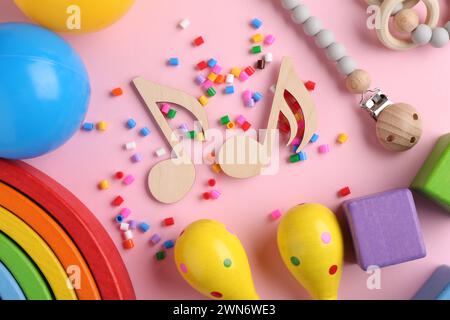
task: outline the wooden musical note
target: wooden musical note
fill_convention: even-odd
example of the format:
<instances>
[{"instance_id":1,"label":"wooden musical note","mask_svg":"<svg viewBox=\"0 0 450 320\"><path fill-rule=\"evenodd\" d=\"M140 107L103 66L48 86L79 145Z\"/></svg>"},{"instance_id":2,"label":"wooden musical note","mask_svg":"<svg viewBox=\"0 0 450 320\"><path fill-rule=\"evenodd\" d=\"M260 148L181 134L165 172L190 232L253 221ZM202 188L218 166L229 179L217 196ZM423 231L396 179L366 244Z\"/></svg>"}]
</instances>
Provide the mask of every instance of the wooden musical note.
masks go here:
<instances>
[{"instance_id":1,"label":"wooden musical note","mask_svg":"<svg viewBox=\"0 0 450 320\"><path fill-rule=\"evenodd\" d=\"M290 137L287 145L289 146L294 139L298 130L298 123L286 100L287 98L296 100L300 105L303 114L304 128L301 142L296 151L300 152L310 140L316 129L317 125L317 116L314 103L309 93L295 72L291 58L285 57L283 59L278 79L276 86L276 90L267 126L267 130L262 144L246 135L240 135L232 137L225 142L218 153L218 159L223 172L229 176L236 178L248 178L260 175L262 170L270 164L270 157L275 137L277 137L277 124L280 113L286 117L290 127Z\"/></svg>"},{"instance_id":2,"label":"wooden musical note","mask_svg":"<svg viewBox=\"0 0 450 320\"><path fill-rule=\"evenodd\" d=\"M148 185L151 193L155 199L163 203L169 204L177 202L183 198L190 190L195 180L195 168L190 158L184 151L177 135L171 128L158 107L158 103L170 103L175 104L188 110L195 116L200 123L204 131L208 129L208 122L205 110L196 99L192 96L179 90L156 84L140 77L133 79L133 83L173 150L175 157L158 163L151 169L148 178Z\"/></svg>"}]
</instances>

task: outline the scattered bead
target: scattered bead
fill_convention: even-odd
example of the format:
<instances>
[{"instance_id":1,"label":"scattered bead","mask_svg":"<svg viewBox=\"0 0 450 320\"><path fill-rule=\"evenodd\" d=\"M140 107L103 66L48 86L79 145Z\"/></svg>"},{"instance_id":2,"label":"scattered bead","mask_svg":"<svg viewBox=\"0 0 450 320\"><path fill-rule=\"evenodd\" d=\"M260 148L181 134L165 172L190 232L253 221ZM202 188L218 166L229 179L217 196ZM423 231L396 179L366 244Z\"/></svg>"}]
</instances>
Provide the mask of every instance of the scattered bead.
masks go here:
<instances>
[{"instance_id":1,"label":"scattered bead","mask_svg":"<svg viewBox=\"0 0 450 320\"><path fill-rule=\"evenodd\" d=\"M234 77L234 75L230 73L230 75L229 73L226 77L226 83L229 84L233 84L234 82L235 75Z\"/></svg>"},{"instance_id":2,"label":"scattered bead","mask_svg":"<svg viewBox=\"0 0 450 320\"><path fill-rule=\"evenodd\" d=\"M298 153L300 154L299 155L300 161L305 161L307 160L307 156L306 152L302 151Z\"/></svg>"},{"instance_id":3,"label":"scattered bead","mask_svg":"<svg viewBox=\"0 0 450 320\"><path fill-rule=\"evenodd\" d=\"M275 42L276 38L272 35L267 35L264 40L264 44L267 45L271 45Z\"/></svg>"},{"instance_id":4,"label":"scattered bead","mask_svg":"<svg viewBox=\"0 0 450 320\"><path fill-rule=\"evenodd\" d=\"M256 71L253 67L249 66L246 68L245 68L244 72L245 70L245 72L248 76L252 76Z\"/></svg>"},{"instance_id":5,"label":"scattered bead","mask_svg":"<svg viewBox=\"0 0 450 320\"><path fill-rule=\"evenodd\" d=\"M226 86L225 89L225 94L233 94L235 93L235 89L234 86L230 85L231 86Z\"/></svg>"},{"instance_id":6,"label":"scattered bead","mask_svg":"<svg viewBox=\"0 0 450 320\"><path fill-rule=\"evenodd\" d=\"M244 82L248 80L249 79L249 75L244 71L241 71L240 75L239 76L239 80L242 82Z\"/></svg>"},{"instance_id":7,"label":"scattered bead","mask_svg":"<svg viewBox=\"0 0 450 320\"><path fill-rule=\"evenodd\" d=\"M246 100L245 106L250 108L255 106L255 101L253 98L251 99L247 101Z\"/></svg>"},{"instance_id":8,"label":"scattered bead","mask_svg":"<svg viewBox=\"0 0 450 320\"><path fill-rule=\"evenodd\" d=\"M150 225L148 223L142 222L141 222L138 227L141 232L145 233L150 229Z\"/></svg>"},{"instance_id":9,"label":"scattered bead","mask_svg":"<svg viewBox=\"0 0 450 320\"><path fill-rule=\"evenodd\" d=\"M218 75L212 72L207 76L207 79L211 81L212 83L216 80L217 76Z\"/></svg>"},{"instance_id":10,"label":"scattered bead","mask_svg":"<svg viewBox=\"0 0 450 320\"><path fill-rule=\"evenodd\" d=\"M165 149L161 147L162 148L157 149L155 152L155 153L157 157L161 157L165 155L166 154L166 150Z\"/></svg>"},{"instance_id":11,"label":"scattered bead","mask_svg":"<svg viewBox=\"0 0 450 320\"><path fill-rule=\"evenodd\" d=\"M134 220L130 220L128 221L129 227L129 229L134 230L137 228L137 222Z\"/></svg>"},{"instance_id":12,"label":"scattered bead","mask_svg":"<svg viewBox=\"0 0 450 320\"><path fill-rule=\"evenodd\" d=\"M319 137L319 135L315 133L314 133L310 140L310 143L314 143L318 141Z\"/></svg>"},{"instance_id":13,"label":"scattered bead","mask_svg":"<svg viewBox=\"0 0 450 320\"><path fill-rule=\"evenodd\" d=\"M117 172L116 172L114 176L116 178L114 179L120 180L124 177L124 173L120 171L119 171Z\"/></svg>"},{"instance_id":14,"label":"scattered bead","mask_svg":"<svg viewBox=\"0 0 450 320\"><path fill-rule=\"evenodd\" d=\"M164 242L163 245L165 249L169 249L173 248L175 244L173 240L168 240Z\"/></svg>"},{"instance_id":15,"label":"scattered bead","mask_svg":"<svg viewBox=\"0 0 450 320\"><path fill-rule=\"evenodd\" d=\"M120 224L120 229L121 231L125 231L129 230L129 225L128 223L124 223L124 222Z\"/></svg>"},{"instance_id":16,"label":"scattered bead","mask_svg":"<svg viewBox=\"0 0 450 320\"><path fill-rule=\"evenodd\" d=\"M262 52L262 48L259 44L258 46L255 46L251 48L251 53L254 54L258 54Z\"/></svg>"},{"instance_id":17,"label":"scattered bead","mask_svg":"<svg viewBox=\"0 0 450 320\"><path fill-rule=\"evenodd\" d=\"M139 153L137 153L131 156L131 161L134 163L138 163L142 161L142 155Z\"/></svg>"},{"instance_id":18,"label":"scattered bead","mask_svg":"<svg viewBox=\"0 0 450 320\"><path fill-rule=\"evenodd\" d=\"M168 217L170 218L165 218L163 221L163 225L166 226L170 226L175 224L174 218L172 217Z\"/></svg>"},{"instance_id":19,"label":"scattered bead","mask_svg":"<svg viewBox=\"0 0 450 320\"><path fill-rule=\"evenodd\" d=\"M201 75L197 75L197 77L195 79L195 83L198 85L202 85L206 80L206 79L203 75L199 74Z\"/></svg>"},{"instance_id":20,"label":"scattered bead","mask_svg":"<svg viewBox=\"0 0 450 320\"><path fill-rule=\"evenodd\" d=\"M208 65L207 61L203 61L205 60L201 61L196 65L197 69L201 71L202 70L206 69L208 66Z\"/></svg>"},{"instance_id":21,"label":"scattered bead","mask_svg":"<svg viewBox=\"0 0 450 320\"><path fill-rule=\"evenodd\" d=\"M262 26L263 22L259 19L256 18L251 21L251 25L256 29L258 29Z\"/></svg>"},{"instance_id":22,"label":"scattered bead","mask_svg":"<svg viewBox=\"0 0 450 320\"><path fill-rule=\"evenodd\" d=\"M208 184L210 187L214 187L216 184L216 180L214 179L210 179L208 180Z\"/></svg>"},{"instance_id":23,"label":"scattered bead","mask_svg":"<svg viewBox=\"0 0 450 320\"><path fill-rule=\"evenodd\" d=\"M128 208L123 208L120 212L119 214L124 218L122 219L126 219L131 215L132 211Z\"/></svg>"},{"instance_id":24,"label":"scattered bead","mask_svg":"<svg viewBox=\"0 0 450 320\"><path fill-rule=\"evenodd\" d=\"M216 90L212 87L207 90L207 95L210 97L212 97L216 95Z\"/></svg>"},{"instance_id":25,"label":"scattered bead","mask_svg":"<svg viewBox=\"0 0 450 320\"><path fill-rule=\"evenodd\" d=\"M267 63L269 63L273 61L273 55L272 53L268 53L264 55L264 61Z\"/></svg>"},{"instance_id":26,"label":"scattered bead","mask_svg":"<svg viewBox=\"0 0 450 320\"><path fill-rule=\"evenodd\" d=\"M208 200L212 197L210 197L210 193L208 192L204 192L202 195L202 196L204 200Z\"/></svg>"},{"instance_id":27,"label":"scattered bead","mask_svg":"<svg viewBox=\"0 0 450 320\"><path fill-rule=\"evenodd\" d=\"M212 69L212 72L216 74L220 74L222 71L222 67L220 65L216 64Z\"/></svg>"},{"instance_id":28,"label":"scattered bead","mask_svg":"<svg viewBox=\"0 0 450 320\"><path fill-rule=\"evenodd\" d=\"M201 87L206 90L212 87L213 86L213 82L211 80L207 79L206 79L204 83L203 83Z\"/></svg>"},{"instance_id":29,"label":"scattered bead","mask_svg":"<svg viewBox=\"0 0 450 320\"><path fill-rule=\"evenodd\" d=\"M169 65L172 66L178 66L179 64L179 58L170 58L168 62Z\"/></svg>"},{"instance_id":30,"label":"scattered bead","mask_svg":"<svg viewBox=\"0 0 450 320\"><path fill-rule=\"evenodd\" d=\"M207 97L203 95L204 96L202 96L198 99L199 103L203 106L206 106L208 103L208 99Z\"/></svg>"},{"instance_id":31,"label":"scattered bead","mask_svg":"<svg viewBox=\"0 0 450 320\"><path fill-rule=\"evenodd\" d=\"M123 181L124 184L126 185L130 185L135 181L135 177L133 175L129 175L125 177Z\"/></svg>"},{"instance_id":32,"label":"scattered bead","mask_svg":"<svg viewBox=\"0 0 450 320\"><path fill-rule=\"evenodd\" d=\"M197 46L197 47L202 45L203 43L204 45L204 40L202 36L198 36L200 37L195 38L193 42L194 45Z\"/></svg>"},{"instance_id":33,"label":"scattered bead","mask_svg":"<svg viewBox=\"0 0 450 320\"><path fill-rule=\"evenodd\" d=\"M179 26L183 29L187 29L190 25L191 24L190 20L186 19L184 19L179 22Z\"/></svg>"},{"instance_id":34,"label":"scattered bead","mask_svg":"<svg viewBox=\"0 0 450 320\"><path fill-rule=\"evenodd\" d=\"M217 84L223 84L225 81L225 76L220 74L216 77L215 82Z\"/></svg>"},{"instance_id":35,"label":"scattered bead","mask_svg":"<svg viewBox=\"0 0 450 320\"><path fill-rule=\"evenodd\" d=\"M316 83L312 81L307 81L306 83L305 81L305 86L308 91L314 91L316 86Z\"/></svg>"},{"instance_id":36,"label":"scattered bead","mask_svg":"<svg viewBox=\"0 0 450 320\"><path fill-rule=\"evenodd\" d=\"M241 126L245 123L246 119L243 115L240 115L236 118L235 122L240 126Z\"/></svg>"},{"instance_id":37,"label":"scattered bead","mask_svg":"<svg viewBox=\"0 0 450 320\"><path fill-rule=\"evenodd\" d=\"M105 190L109 189L110 185L109 186L109 181L107 180L103 180L98 184L98 188L101 190Z\"/></svg>"},{"instance_id":38,"label":"scattered bead","mask_svg":"<svg viewBox=\"0 0 450 320\"><path fill-rule=\"evenodd\" d=\"M108 126L108 123L104 121L99 121L101 122L97 123L97 129L100 131L106 131Z\"/></svg>"},{"instance_id":39,"label":"scattered bead","mask_svg":"<svg viewBox=\"0 0 450 320\"><path fill-rule=\"evenodd\" d=\"M125 149L128 150L132 150L136 149L136 146L137 148L136 142L132 141L133 142L129 142L125 144Z\"/></svg>"},{"instance_id":40,"label":"scattered bead","mask_svg":"<svg viewBox=\"0 0 450 320\"><path fill-rule=\"evenodd\" d=\"M195 132L197 131L191 130L193 131L189 131L187 134L187 137L191 139L195 139L197 133Z\"/></svg>"},{"instance_id":41,"label":"scattered bead","mask_svg":"<svg viewBox=\"0 0 450 320\"><path fill-rule=\"evenodd\" d=\"M235 123L231 121L229 122L228 122L226 126L227 126L227 129L234 129L235 127Z\"/></svg>"},{"instance_id":42,"label":"scattered bead","mask_svg":"<svg viewBox=\"0 0 450 320\"><path fill-rule=\"evenodd\" d=\"M262 100L263 96L261 93L257 92L256 92L254 93L253 93L252 97L255 102L258 102Z\"/></svg>"},{"instance_id":43,"label":"scattered bead","mask_svg":"<svg viewBox=\"0 0 450 320\"><path fill-rule=\"evenodd\" d=\"M115 88L111 91L111 95L115 97L121 96L123 93L123 92L122 88L118 87L116 88Z\"/></svg>"},{"instance_id":44,"label":"scattered bead","mask_svg":"<svg viewBox=\"0 0 450 320\"><path fill-rule=\"evenodd\" d=\"M199 141L205 141L204 133L201 131L196 134L196 139Z\"/></svg>"},{"instance_id":45,"label":"scattered bead","mask_svg":"<svg viewBox=\"0 0 450 320\"><path fill-rule=\"evenodd\" d=\"M232 67L231 74L236 78L238 78L240 76L241 70L240 68L234 67L233 69Z\"/></svg>"},{"instance_id":46,"label":"scattered bead","mask_svg":"<svg viewBox=\"0 0 450 320\"><path fill-rule=\"evenodd\" d=\"M329 152L330 150L329 145L327 144L323 144L325 145L320 145L319 148L319 153L321 154L325 154Z\"/></svg>"},{"instance_id":47,"label":"scattered bead","mask_svg":"<svg viewBox=\"0 0 450 320\"><path fill-rule=\"evenodd\" d=\"M188 125L187 127L187 123L186 125L185 123L181 125L178 127L178 131L179 130L183 133L187 133L189 130Z\"/></svg>"},{"instance_id":48,"label":"scattered bead","mask_svg":"<svg viewBox=\"0 0 450 320\"><path fill-rule=\"evenodd\" d=\"M82 127L82 130L85 131L90 131L94 130L95 125L93 124L95 123L86 122L88 123L84 123Z\"/></svg>"},{"instance_id":49,"label":"scattered bead","mask_svg":"<svg viewBox=\"0 0 450 320\"><path fill-rule=\"evenodd\" d=\"M126 230L123 235L124 239L127 240L133 239L133 232L130 230ZM130 226L127 223L128 227Z\"/></svg>"},{"instance_id":50,"label":"scattered bead","mask_svg":"<svg viewBox=\"0 0 450 320\"><path fill-rule=\"evenodd\" d=\"M272 212L271 213L270 215L273 220L275 220L279 219L282 215L281 211L278 209Z\"/></svg>"},{"instance_id":51,"label":"scattered bead","mask_svg":"<svg viewBox=\"0 0 450 320\"><path fill-rule=\"evenodd\" d=\"M295 163L300 162L300 158L299 154L295 154L291 155L289 159L291 163Z\"/></svg>"},{"instance_id":52,"label":"scattered bead","mask_svg":"<svg viewBox=\"0 0 450 320\"><path fill-rule=\"evenodd\" d=\"M249 130L251 126L251 124L247 121L245 121L243 125L242 124L241 129L245 132Z\"/></svg>"},{"instance_id":53,"label":"scattered bead","mask_svg":"<svg viewBox=\"0 0 450 320\"><path fill-rule=\"evenodd\" d=\"M340 133L342 134L339 134L337 140L340 144L344 144L348 139L348 135L344 133Z\"/></svg>"},{"instance_id":54,"label":"scattered bead","mask_svg":"<svg viewBox=\"0 0 450 320\"><path fill-rule=\"evenodd\" d=\"M162 103L164 104L161 104L161 108L160 109L163 114L167 115L167 113L168 113L170 109L170 105L166 103Z\"/></svg>"},{"instance_id":55,"label":"scattered bead","mask_svg":"<svg viewBox=\"0 0 450 320\"><path fill-rule=\"evenodd\" d=\"M157 261L161 261L165 259L166 255L165 251L159 251L156 253L156 257Z\"/></svg>"},{"instance_id":56,"label":"scattered bead","mask_svg":"<svg viewBox=\"0 0 450 320\"><path fill-rule=\"evenodd\" d=\"M210 59L209 59L207 63L209 68L211 68L211 69L215 67L218 62L214 59L212 58Z\"/></svg>"},{"instance_id":57,"label":"scattered bead","mask_svg":"<svg viewBox=\"0 0 450 320\"><path fill-rule=\"evenodd\" d=\"M143 128L139 131L139 132L141 136L145 137L149 135L150 135L151 131L149 128L145 127ZM170 111L169 112L170 114Z\"/></svg>"},{"instance_id":58,"label":"scattered bead","mask_svg":"<svg viewBox=\"0 0 450 320\"><path fill-rule=\"evenodd\" d=\"M174 109L170 109L168 113L167 114L167 118L170 119L174 119L176 117L177 111Z\"/></svg>"},{"instance_id":59,"label":"scattered bead","mask_svg":"<svg viewBox=\"0 0 450 320\"><path fill-rule=\"evenodd\" d=\"M116 206L120 206L124 201L124 199L120 196L116 196L112 202L112 205L118 207Z\"/></svg>"},{"instance_id":60,"label":"scattered bead","mask_svg":"<svg viewBox=\"0 0 450 320\"><path fill-rule=\"evenodd\" d=\"M351 194L351 191L349 187L345 187L343 188L338 191L338 195L341 197L344 197Z\"/></svg>"},{"instance_id":61,"label":"scattered bead","mask_svg":"<svg viewBox=\"0 0 450 320\"><path fill-rule=\"evenodd\" d=\"M118 223L121 223L125 220L123 216L119 214L115 217L115 221Z\"/></svg>"},{"instance_id":62,"label":"scattered bead","mask_svg":"<svg viewBox=\"0 0 450 320\"><path fill-rule=\"evenodd\" d=\"M263 40L263 35L259 33L254 35L253 35L251 39L252 42L256 44L257 43L261 43Z\"/></svg>"},{"instance_id":63,"label":"scattered bead","mask_svg":"<svg viewBox=\"0 0 450 320\"><path fill-rule=\"evenodd\" d=\"M221 195L221 193L219 191L215 190L214 190L210 192L211 199L215 200L219 198Z\"/></svg>"},{"instance_id":64,"label":"scattered bead","mask_svg":"<svg viewBox=\"0 0 450 320\"><path fill-rule=\"evenodd\" d=\"M129 250L127 249L132 249L134 247L134 243L132 239L128 239L128 240L123 241L123 248Z\"/></svg>"},{"instance_id":65,"label":"scattered bead","mask_svg":"<svg viewBox=\"0 0 450 320\"><path fill-rule=\"evenodd\" d=\"M266 60L261 59L257 61L256 66L257 68L261 70L265 69L266 62L264 61Z\"/></svg>"},{"instance_id":66,"label":"scattered bead","mask_svg":"<svg viewBox=\"0 0 450 320\"><path fill-rule=\"evenodd\" d=\"M220 122L222 125L227 125L230 121L230 119L228 115L224 115L226 116L221 117Z\"/></svg>"},{"instance_id":67,"label":"scattered bead","mask_svg":"<svg viewBox=\"0 0 450 320\"><path fill-rule=\"evenodd\" d=\"M155 234L150 238L150 242L154 245L158 244L161 240L161 236L160 238L159 234Z\"/></svg>"},{"instance_id":68,"label":"scattered bead","mask_svg":"<svg viewBox=\"0 0 450 320\"><path fill-rule=\"evenodd\" d=\"M220 174L218 173L222 172L222 170L219 164L216 163L212 165L211 168L216 174Z\"/></svg>"}]
</instances>

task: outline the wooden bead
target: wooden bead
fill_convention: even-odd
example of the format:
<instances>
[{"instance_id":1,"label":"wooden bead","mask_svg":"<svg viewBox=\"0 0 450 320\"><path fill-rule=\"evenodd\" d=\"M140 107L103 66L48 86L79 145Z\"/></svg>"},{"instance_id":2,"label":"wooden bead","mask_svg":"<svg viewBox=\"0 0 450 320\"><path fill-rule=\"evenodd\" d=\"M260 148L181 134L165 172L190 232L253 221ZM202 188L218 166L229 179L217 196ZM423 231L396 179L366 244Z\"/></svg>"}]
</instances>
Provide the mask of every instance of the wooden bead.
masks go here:
<instances>
[{"instance_id":1,"label":"wooden bead","mask_svg":"<svg viewBox=\"0 0 450 320\"><path fill-rule=\"evenodd\" d=\"M422 122L420 117L416 110L410 105L402 103L394 104L388 107L379 115L376 127L377 136L380 143L386 148L392 151L405 151L417 144L420 139L422 132Z\"/></svg>"},{"instance_id":2,"label":"wooden bead","mask_svg":"<svg viewBox=\"0 0 450 320\"><path fill-rule=\"evenodd\" d=\"M346 81L346 85L347 89L350 93L357 94L362 93L370 88L371 80L369 73L365 70L357 69L347 76Z\"/></svg>"},{"instance_id":3,"label":"wooden bead","mask_svg":"<svg viewBox=\"0 0 450 320\"><path fill-rule=\"evenodd\" d=\"M419 22L419 17L416 11L412 9L403 9L395 15L394 19L396 30L400 32L410 33L419 25L420 21Z\"/></svg>"}]
</instances>

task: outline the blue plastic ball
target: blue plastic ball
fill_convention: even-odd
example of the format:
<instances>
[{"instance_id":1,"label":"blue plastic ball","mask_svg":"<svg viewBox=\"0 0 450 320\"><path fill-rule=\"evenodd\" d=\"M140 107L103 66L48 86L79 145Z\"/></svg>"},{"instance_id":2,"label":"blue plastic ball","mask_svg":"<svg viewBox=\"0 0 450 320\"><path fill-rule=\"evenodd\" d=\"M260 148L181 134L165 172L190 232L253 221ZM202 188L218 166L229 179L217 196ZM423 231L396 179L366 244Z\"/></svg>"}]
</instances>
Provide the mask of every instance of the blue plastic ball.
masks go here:
<instances>
[{"instance_id":1,"label":"blue plastic ball","mask_svg":"<svg viewBox=\"0 0 450 320\"><path fill-rule=\"evenodd\" d=\"M80 57L66 41L56 34L46 29L31 24L19 23L0 23L0 158L23 159L36 157L54 150L70 139L80 126L83 121L88 108L90 93L90 84L86 69Z\"/></svg>"}]
</instances>

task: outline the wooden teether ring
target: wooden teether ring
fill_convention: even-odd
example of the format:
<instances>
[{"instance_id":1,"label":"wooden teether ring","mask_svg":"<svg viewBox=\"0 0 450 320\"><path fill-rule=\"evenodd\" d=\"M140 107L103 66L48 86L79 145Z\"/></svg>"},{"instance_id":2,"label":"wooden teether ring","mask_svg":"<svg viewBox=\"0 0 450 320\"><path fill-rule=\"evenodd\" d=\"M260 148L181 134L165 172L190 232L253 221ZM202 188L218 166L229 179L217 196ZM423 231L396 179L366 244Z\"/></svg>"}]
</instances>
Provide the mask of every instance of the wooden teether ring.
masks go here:
<instances>
[{"instance_id":1,"label":"wooden teether ring","mask_svg":"<svg viewBox=\"0 0 450 320\"><path fill-rule=\"evenodd\" d=\"M389 48L396 50L405 50L412 49L418 46L410 40L405 40L399 39L393 36L390 31L389 26L389 21L391 16L394 9L398 4L403 2L405 0L384 0L381 5L381 20L380 18L381 27L376 29L378 37L383 44ZM427 7L427 11L426 24L432 28L436 27L439 20L440 8L438 0L422 0Z\"/></svg>"},{"instance_id":2,"label":"wooden teether ring","mask_svg":"<svg viewBox=\"0 0 450 320\"><path fill-rule=\"evenodd\" d=\"M403 3L403 7L404 9L409 8L411 8L417 5L420 0L405 0ZM368 5L374 5L381 6L381 4L385 1L383 0L365 0Z\"/></svg>"}]
</instances>

